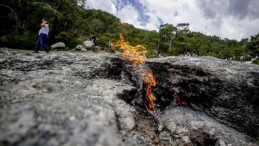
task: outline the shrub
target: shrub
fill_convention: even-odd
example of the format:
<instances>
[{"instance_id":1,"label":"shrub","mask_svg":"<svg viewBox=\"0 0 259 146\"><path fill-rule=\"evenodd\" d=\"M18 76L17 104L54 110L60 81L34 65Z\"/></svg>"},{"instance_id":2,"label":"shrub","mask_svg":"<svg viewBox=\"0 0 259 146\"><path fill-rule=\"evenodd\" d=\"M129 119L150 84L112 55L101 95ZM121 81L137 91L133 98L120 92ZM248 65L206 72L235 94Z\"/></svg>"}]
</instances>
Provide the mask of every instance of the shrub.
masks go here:
<instances>
[{"instance_id":1,"label":"shrub","mask_svg":"<svg viewBox=\"0 0 259 146\"><path fill-rule=\"evenodd\" d=\"M258 64L259 66L259 60L256 60L251 63L255 64Z\"/></svg>"}]
</instances>

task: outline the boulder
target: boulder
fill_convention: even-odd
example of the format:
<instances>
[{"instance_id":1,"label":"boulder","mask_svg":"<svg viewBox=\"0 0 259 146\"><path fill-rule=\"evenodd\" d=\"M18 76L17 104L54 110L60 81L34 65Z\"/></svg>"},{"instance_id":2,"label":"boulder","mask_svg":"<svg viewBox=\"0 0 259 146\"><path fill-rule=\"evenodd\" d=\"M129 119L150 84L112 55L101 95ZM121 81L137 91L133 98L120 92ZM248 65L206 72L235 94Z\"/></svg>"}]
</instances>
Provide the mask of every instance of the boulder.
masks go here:
<instances>
[{"instance_id":1,"label":"boulder","mask_svg":"<svg viewBox=\"0 0 259 146\"><path fill-rule=\"evenodd\" d=\"M77 45L75 49L77 51L83 51L81 50L86 49L81 45Z\"/></svg>"},{"instance_id":2,"label":"boulder","mask_svg":"<svg viewBox=\"0 0 259 146\"><path fill-rule=\"evenodd\" d=\"M80 50L84 48L82 45L78 45L77 44L76 49L80 49Z\"/></svg>"},{"instance_id":3,"label":"boulder","mask_svg":"<svg viewBox=\"0 0 259 146\"><path fill-rule=\"evenodd\" d=\"M85 51L84 52L88 50L84 48L82 48L81 51Z\"/></svg>"},{"instance_id":4,"label":"boulder","mask_svg":"<svg viewBox=\"0 0 259 146\"><path fill-rule=\"evenodd\" d=\"M65 43L61 42L57 42L59 43L56 43L52 45L51 46L52 49L61 48L65 48L66 47Z\"/></svg>"},{"instance_id":5,"label":"boulder","mask_svg":"<svg viewBox=\"0 0 259 146\"><path fill-rule=\"evenodd\" d=\"M83 45L84 45L86 49L91 49L95 46L93 42L91 41L84 41Z\"/></svg>"}]
</instances>

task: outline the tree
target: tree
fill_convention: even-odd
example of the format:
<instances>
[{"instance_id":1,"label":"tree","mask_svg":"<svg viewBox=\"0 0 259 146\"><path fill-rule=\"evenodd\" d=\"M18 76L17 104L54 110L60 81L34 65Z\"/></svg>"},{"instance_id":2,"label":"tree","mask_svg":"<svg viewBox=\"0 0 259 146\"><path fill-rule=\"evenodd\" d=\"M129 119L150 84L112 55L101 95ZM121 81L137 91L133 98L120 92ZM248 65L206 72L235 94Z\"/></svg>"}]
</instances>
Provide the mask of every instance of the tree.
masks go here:
<instances>
[{"instance_id":1,"label":"tree","mask_svg":"<svg viewBox=\"0 0 259 146\"><path fill-rule=\"evenodd\" d=\"M159 30L160 42L168 42L168 49L169 51L172 46L173 41L177 38L177 27L173 26L175 25L169 24L168 23L166 24L160 25Z\"/></svg>"},{"instance_id":2,"label":"tree","mask_svg":"<svg viewBox=\"0 0 259 146\"><path fill-rule=\"evenodd\" d=\"M186 44L183 43L185 39L185 35L189 33L189 23L180 23L175 27L174 25L170 24L167 23L167 24L160 25L159 30L160 42L166 42L168 43L168 47L167 51L169 51L172 47L172 46L177 40L179 44L180 42L180 46L182 47ZM161 45L162 48L165 45ZM176 49L176 46L174 46L174 49ZM176 52L180 52L182 51L178 51ZM163 48L162 50L164 50ZM170 52L172 52L171 50ZM174 50L173 52L175 52Z\"/></svg>"},{"instance_id":3,"label":"tree","mask_svg":"<svg viewBox=\"0 0 259 146\"><path fill-rule=\"evenodd\" d=\"M249 45L248 46L248 47L252 54L257 55L258 57L259 53L259 34L253 36L251 36Z\"/></svg>"}]
</instances>

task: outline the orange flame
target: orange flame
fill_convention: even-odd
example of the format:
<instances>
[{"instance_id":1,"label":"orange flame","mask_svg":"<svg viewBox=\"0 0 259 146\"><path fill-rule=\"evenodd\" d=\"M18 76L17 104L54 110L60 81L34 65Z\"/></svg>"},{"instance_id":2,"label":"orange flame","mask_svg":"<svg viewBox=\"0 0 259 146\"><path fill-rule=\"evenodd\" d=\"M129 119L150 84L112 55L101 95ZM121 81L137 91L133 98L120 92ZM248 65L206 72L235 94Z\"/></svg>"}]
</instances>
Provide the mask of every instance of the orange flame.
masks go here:
<instances>
[{"instance_id":1,"label":"orange flame","mask_svg":"<svg viewBox=\"0 0 259 146\"><path fill-rule=\"evenodd\" d=\"M120 47L121 51L122 49L123 55L122 53L122 58L128 60L133 63L134 70L136 70L138 64L145 64L146 54L147 53L146 48L142 45L138 45L134 47L130 45L129 44L129 43L124 41L124 38L121 33L119 33L119 37L120 39L113 45L113 49L115 47Z\"/></svg>"},{"instance_id":2,"label":"orange flame","mask_svg":"<svg viewBox=\"0 0 259 146\"><path fill-rule=\"evenodd\" d=\"M152 86L156 86L156 81L153 75L152 70L148 67L146 66L142 67L138 67L142 64L145 64L147 49L142 45L133 46L129 45L129 43L124 41L124 38L120 32L119 34L119 39L115 44L114 42L113 48L116 47L120 47L120 48L122 52L122 58L127 60L131 62L133 65L133 69L135 72L138 68L139 69L142 71L143 77L142 79L145 85L146 91L146 95L144 101L146 108L150 111L154 111L154 102L156 98L155 97L151 89Z\"/></svg>"}]
</instances>

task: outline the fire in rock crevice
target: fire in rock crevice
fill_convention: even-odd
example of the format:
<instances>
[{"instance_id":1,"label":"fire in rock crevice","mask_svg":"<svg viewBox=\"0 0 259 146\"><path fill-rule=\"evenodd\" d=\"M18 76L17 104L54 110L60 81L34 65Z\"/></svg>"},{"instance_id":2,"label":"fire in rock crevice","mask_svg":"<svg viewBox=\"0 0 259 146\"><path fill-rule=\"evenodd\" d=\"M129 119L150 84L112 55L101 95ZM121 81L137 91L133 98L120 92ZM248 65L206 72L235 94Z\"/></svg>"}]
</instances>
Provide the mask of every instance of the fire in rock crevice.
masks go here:
<instances>
[{"instance_id":1,"label":"fire in rock crevice","mask_svg":"<svg viewBox=\"0 0 259 146\"><path fill-rule=\"evenodd\" d=\"M154 94L152 91L152 87L156 86L156 81L153 75L152 71L145 63L147 51L147 49L142 45L131 46L129 43L130 42L125 42L123 36L120 32L119 36L119 40L113 44L113 48L116 47L120 47L121 52L122 50L122 54L121 56L122 58L131 62L133 66L134 75L136 76L135 79L137 83L140 87L140 90L142 90L142 86L144 86L145 90L144 103L148 111L154 111L154 103L155 99L156 99Z\"/></svg>"}]
</instances>

